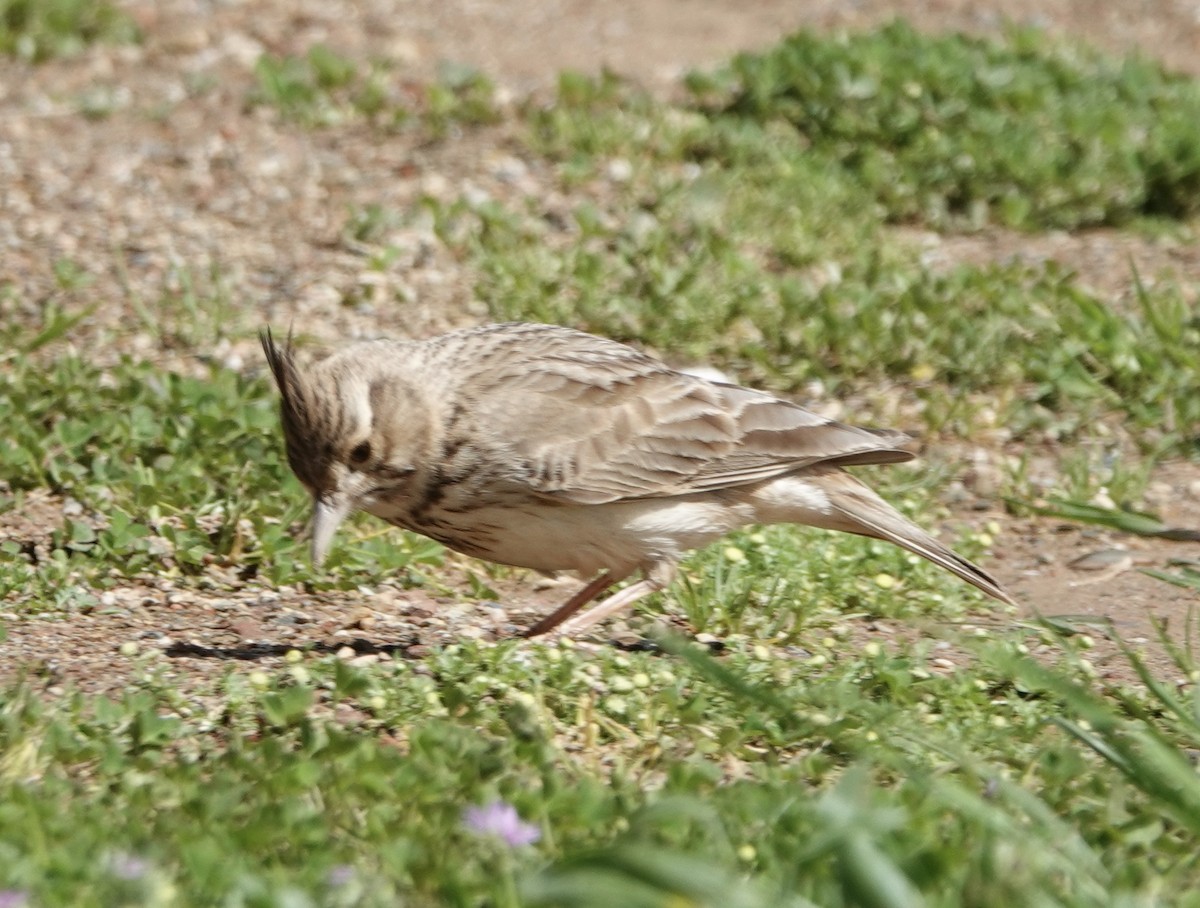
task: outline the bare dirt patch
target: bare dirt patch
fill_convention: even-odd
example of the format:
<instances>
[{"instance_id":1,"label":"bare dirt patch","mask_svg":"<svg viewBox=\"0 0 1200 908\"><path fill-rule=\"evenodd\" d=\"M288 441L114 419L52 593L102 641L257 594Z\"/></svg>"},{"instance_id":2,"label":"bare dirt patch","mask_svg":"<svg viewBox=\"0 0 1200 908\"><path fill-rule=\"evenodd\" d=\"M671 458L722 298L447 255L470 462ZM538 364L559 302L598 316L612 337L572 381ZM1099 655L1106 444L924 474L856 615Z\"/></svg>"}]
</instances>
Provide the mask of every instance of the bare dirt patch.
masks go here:
<instances>
[{"instance_id":1,"label":"bare dirt patch","mask_svg":"<svg viewBox=\"0 0 1200 908\"><path fill-rule=\"evenodd\" d=\"M1058 619L1099 641L1095 659L1111 677L1129 678L1129 666L1120 654L1118 638L1147 653L1147 661L1160 677L1174 679L1181 673L1159 644L1159 622L1182 646L1192 613L1200 603L1196 591L1180 588L1148 575L1145 570L1167 571L1172 564L1200 560L1200 544L1140 537L1048 518L1008 522L1002 547L1003 560L995 567L1030 614ZM1163 497L1160 512L1167 525L1200 529L1200 494L1197 465L1180 463L1165 466L1156 474L1156 494Z\"/></svg>"}]
</instances>

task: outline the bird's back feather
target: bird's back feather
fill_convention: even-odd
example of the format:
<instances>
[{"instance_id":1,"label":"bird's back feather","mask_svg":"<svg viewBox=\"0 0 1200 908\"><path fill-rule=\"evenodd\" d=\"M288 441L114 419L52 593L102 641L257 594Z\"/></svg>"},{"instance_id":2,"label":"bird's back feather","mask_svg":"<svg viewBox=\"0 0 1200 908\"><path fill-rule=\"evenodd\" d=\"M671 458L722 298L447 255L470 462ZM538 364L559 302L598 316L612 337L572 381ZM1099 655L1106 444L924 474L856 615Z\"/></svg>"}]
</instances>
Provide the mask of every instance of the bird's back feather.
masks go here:
<instances>
[{"instance_id":1,"label":"bird's back feather","mask_svg":"<svg viewBox=\"0 0 1200 908\"><path fill-rule=\"evenodd\" d=\"M524 467L519 477L535 493L578 504L600 504L626 499L669 497L744 485L825 463L842 465L897 462L912 459L908 437L899 431L858 429L826 418L765 393L683 374L626 346L565 328L512 324L447 335L442 356L471 373L457 380L459 395L468 406L477 431L490 438L497 451ZM497 339L508 354L497 356Z\"/></svg>"}]
</instances>

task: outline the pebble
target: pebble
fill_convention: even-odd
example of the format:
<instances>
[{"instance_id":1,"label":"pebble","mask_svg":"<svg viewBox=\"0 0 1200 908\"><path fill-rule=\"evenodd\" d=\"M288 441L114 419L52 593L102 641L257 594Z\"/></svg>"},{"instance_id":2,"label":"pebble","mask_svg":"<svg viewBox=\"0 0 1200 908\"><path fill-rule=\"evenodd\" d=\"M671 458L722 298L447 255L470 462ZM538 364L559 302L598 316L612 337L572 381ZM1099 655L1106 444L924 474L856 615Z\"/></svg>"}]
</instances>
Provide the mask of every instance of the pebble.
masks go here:
<instances>
[{"instance_id":1,"label":"pebble","mask_svg":"<svg viewBox=\"0 0 1200 908\"><path fill-rule=\"evenodd\" d=\"M638 647L645 642L638 634L630 630L625 630L611 635L612 639L622 647L629 649L633 649ZM561 653L557 650L550 650L548 655L555 658L556 661L561 659Z\"/></svg>"},{"instance_id":2,"label":"pebble","mask_svg":"<svg viewBox=\"0 0 1200 908\"><path fill-rule=\"evenodd\" d=\"M614 182L623 183L629 181L633 174L633 168L631 163L627 159L621 158L616 158L609 162L606 171L609 178Z\"/></svg>"},{"instance_id":3,"label":"pebble","mask_svg":"<svg viewBox=\"0 0 1200 908\"><path fill-rule=\"evenodd\" d=\"M449 180L442 173L430 172L423 176L420 183L420 190L422 194L436 200L444 200L452 194L452 187Z\"/></svg>"},{"instance_id":4,"label":"pebble","mask_svg":"<svg viewBox=\"0 0 1200 908\"><path fill-rule=\"evenodd\" d=\"M1132 566L1134 560L1128 551L1114 548L1093 551L1072 559L1068 564L1070 568L1080 571L1099 571L1119 565Z\"/></svg>"},{"instance_id":5,"label":"pebble","mask_svg":"<svg viewBox=\"0 0 1200 908\"><path fill-rule=\"evenodd\" d=\"M244 640L253 640L260 639L264 636L261 624L256 620L249 618L244 618L231 621L229 627L238 637Z\"/></svg>"},{"instance_id":6,"label":"pebble","mask_svg":"<svg viewBox=\"0 0 1200 908\"><path fill-rule=\"evenodd\" d=\"M367 630L374 626L377 622L377 617L373 611L365 607L361 607L353 611L344 627Z\"/></svg>"},{"instance_id":7,"label":"pebble","mask_svg":"<svg viewBox=\"0 0 1200 908\"><path fill-rule=\"evenodd\" d=\"M524 161L514 156L506 155L494 162L491 169L493 174L499 179L508 182L515 182L525 177L528 173L528 167Z\"/></svg>"}]
</instances>

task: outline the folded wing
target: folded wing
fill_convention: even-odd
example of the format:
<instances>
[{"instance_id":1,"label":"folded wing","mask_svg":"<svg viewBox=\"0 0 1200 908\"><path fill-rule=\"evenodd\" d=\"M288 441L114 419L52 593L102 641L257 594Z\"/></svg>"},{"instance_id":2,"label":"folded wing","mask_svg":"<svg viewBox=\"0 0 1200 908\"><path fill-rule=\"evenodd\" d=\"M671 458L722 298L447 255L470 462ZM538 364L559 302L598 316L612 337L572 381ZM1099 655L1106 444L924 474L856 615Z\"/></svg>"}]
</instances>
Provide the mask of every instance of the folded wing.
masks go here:
<instances>
[{"instance_id":1,"label":"folded wing","mask_svg":"<svg viewBox=\"0 0 1200 908\"><path fill-rule=\"evenodd\" d=\"M522 368L507 368L503 360L487 365L487 380L476 382L475 412L485 415L488 433L520 466L518 480L541 495L582 504L597 504L632 498L666 497L748 484L820 464L843 465L897 462L912 459L908 436L894 431L856 428L820 416L791 403L754 390L708 381L675 371L629 347L564 329L553 329L550 335L534 334L524 339L539 355L523 359Z\"/></svg>"}]
</instances>

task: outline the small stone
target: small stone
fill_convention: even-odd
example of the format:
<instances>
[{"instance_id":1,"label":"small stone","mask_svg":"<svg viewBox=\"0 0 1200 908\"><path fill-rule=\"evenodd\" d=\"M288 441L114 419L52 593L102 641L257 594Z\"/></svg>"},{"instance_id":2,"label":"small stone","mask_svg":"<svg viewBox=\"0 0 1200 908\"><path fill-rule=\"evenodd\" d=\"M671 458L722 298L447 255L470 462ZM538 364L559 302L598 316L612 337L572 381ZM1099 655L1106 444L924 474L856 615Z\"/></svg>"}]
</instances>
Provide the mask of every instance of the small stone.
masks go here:
<instances>
[{"instance_id":1,"label":"small stone","mask_svg":"<svg viewBox=\"0 0 1200 908\"><path fill-rule=\"evenodd\" d=\"M345 627L366 630L371 628L376 624L378 619L373 611L364 607L360 607L354 611Z\"/></svg>"},{"instance_id":2,"label":"small stone","mask_svg":"<svg viewBox=\"0 0 1200 908\"><path fill-rule=\"evenodd\" d=\"M450 181L442 174L434 172L424 174L421 180L420 188L423 195L438 200L443 200L448 197L451 189Z\"/></svg>"},{"instance_id":3,"label":"small stone","mask_svg":"<svg viewBox=\"0 0 1200 908\"><path fill-rule=\"evenodd\" d=\"M230 628L240 639L247 640L261 639L263 635L262 625L256 620L248 618L242 618L230 621Z\"/></svg>"},{"instance_id":4,"label":"small stone","mask_svg":"<svg viewBox=\"0 0 1200 908\"><path fill-rule=\"evenodd\" d=\"M492 165L492 171L497 178L506 182L514 182L528 175L528 166L520 159L514 156L503 156Z\"/></svg>"},{"instance_id":5,"label":"small stone","mask_svg":"<svg viewBox=\"0 0 1200 908\"><path fill-rule=\"evenodd\" d=\"M621 158L617 158L610 161L606 169L609 179L615 182L621 183L628 182L631 178L633 174L633 168L631 163L627 159Z\"/></svg>"},{"instance_id":6,"label":"small stone","mask_svg":"<svg viewBox=\"0 0 1200 908\"><path fill-rule=\"evenodd\" d=\"M1093 551L1080 556L1068 562L1068 566L1075 570L1082 571L1096 571L1108 569L1119 566L1126 567L1132 566L1133 560L1129 552L1119 549L1112 548Z\"/></svg>"}]
</instances>

